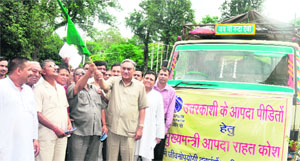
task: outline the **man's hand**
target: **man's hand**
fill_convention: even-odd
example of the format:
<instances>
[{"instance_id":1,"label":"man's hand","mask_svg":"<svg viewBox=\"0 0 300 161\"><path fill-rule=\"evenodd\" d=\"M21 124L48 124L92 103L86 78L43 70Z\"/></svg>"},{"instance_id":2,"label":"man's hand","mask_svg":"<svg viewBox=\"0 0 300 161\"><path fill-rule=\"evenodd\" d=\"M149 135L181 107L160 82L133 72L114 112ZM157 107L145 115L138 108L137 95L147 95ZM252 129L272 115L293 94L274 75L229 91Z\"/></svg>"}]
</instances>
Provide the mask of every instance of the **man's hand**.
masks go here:
<instances>
[{"instance_id":1,"label":"man's hand","mask_svg":"<svg viewBox=\"0 0 300 161\"><path fill-rule=\"evenodd\" d=\"M100 79L103 79L103 73L97 70L95 70L94 74L94 78L97 83Z\"/></svg>"},{"instance_id":2,"label":"man's hand","mask_svg":"<svg viewBox=\"0 0 300 161\"><path fill-rule=\"evenodd\" d=\"M99 93L101 97L104 97L104 93L103 93L101 88L98 88L97 91L98 95Z\"/></svg>"},{"instance_id":3,"label":"man's hand","mask_svg":"<svg viewBox=\"0 0 300 161\"><path fill-rule=\"evenodd\" d=\"M34 149L34 153L35 157L39 154L40 148L39 149L39 144L38 140L34 139L33 142Z\"/></svg>"},{"instance_id":4,"label":"man's hand","mask_svg":"<svg viewBox=\"0 0 300 161\"><path fill-rule=\"evenodd\" d=\"M67 136L62 129L57 127L58 128L56 128L53 130L55 134L56 134L58 138L61 138Z\"/></svg>"},{"instance_id":5,"label":"man's hand","mask_svg":"<svg viewBox=\"0 0 300 161\"><path fill-rule=\"evenodd\" d=\"M136 132L135 139L135 140L139 140L142 136L143 131L143 127L139 126Z\"/></svg>"},{"instance_id":6,"label":"man's hand","mask_svg":"<svg viewBox=\"0 0 300 161\"><path fill-rule=\"evenodd\" d=\"M92 74L97 70L97 67L96 66L92 61L89 65L88 71Z\"/></svg>"},{"instance_id":7,"label":"man's hand","mask_svg":"<svg viewBox=\"0 0 300 161\"><path fill-rule=\"evenodd\" d=\"M104 124L102 127L102 133L108 134L106 133L108 133L108 129L106 125Z\"/></svg>"},{"instance_id":8,"label":"man's hand","mask_svg":"<svg viewBox=\"0 0 300 161\"><path fill-rule=\"evenodd\" d=\"M68 124L67 130L72 130L73 129L71 121L69 121Z\"/></svg>"},{"instance_id":9,"label":"man's hand","mask_svg":"<svg viewBox=\"0 0 300 161\"><path fill-rule=\"evenodd\" d=\"M159 144L161 140L160 138L156 138L157 144Z\"/></svg>"},{"instance_id":10,"label":"man's hand","mask_svg":"<svg viewBox=\"0 0 300 161\"><path fill-rule=\"evenodd\" d=\"M67 130L69 131L73 129L71 122L71 118L70 121L69 120ZM69 135L73 133L73 131L66 134L65 132L63 132L67 135Z\"/></svg>"}]
</instances>

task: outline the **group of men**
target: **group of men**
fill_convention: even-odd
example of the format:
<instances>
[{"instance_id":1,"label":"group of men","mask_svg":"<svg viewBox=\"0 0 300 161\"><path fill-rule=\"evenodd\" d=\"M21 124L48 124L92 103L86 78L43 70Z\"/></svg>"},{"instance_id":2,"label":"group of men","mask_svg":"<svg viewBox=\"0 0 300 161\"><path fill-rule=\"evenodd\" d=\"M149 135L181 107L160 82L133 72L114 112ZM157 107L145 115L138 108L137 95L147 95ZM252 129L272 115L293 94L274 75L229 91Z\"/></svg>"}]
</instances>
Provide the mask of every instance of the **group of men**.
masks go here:
<instances>
[{"instance_id":1,"label":"group of men","mask_svg":"<svg viewBox=\"0 0 300 161\"><path fill-rule=\"evenodd\" d=\"M15 161L62 161L66 160L87 161L99 161L103 160L114 161L120 159L126 161L139 160L162 160L164 151L165 136L172 123L175 104L175 90L167 84L170 72L163 66L158 75L153 71L147 71L143 75L142 71L136 70L136 63L129 59L123 60L121 64L114 64L111 69L107 71L107 64L103 61L97 61L85 64L82 68L76 68L72 73L68 68L57 66L53 60L45 60L40 64L24 58L17 58L10 61L0 59L0 125L4 130L0 130L0 160ZM100 138L107 134L106 142L103 148Z\"/></svg>"}]
</instances>

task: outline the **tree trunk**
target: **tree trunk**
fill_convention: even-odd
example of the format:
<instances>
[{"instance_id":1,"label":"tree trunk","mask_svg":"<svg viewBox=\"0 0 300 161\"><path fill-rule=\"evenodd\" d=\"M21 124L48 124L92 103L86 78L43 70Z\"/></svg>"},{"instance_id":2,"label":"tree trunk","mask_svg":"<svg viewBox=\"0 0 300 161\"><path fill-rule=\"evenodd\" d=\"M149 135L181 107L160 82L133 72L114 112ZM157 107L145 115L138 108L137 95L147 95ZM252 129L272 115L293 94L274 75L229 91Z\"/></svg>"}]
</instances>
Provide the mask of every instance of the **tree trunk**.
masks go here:
<instances>
[{"instance_id":1,"label":"tree trunk","mask_svg":"<svg viewBox=\"0 0 300 161\"><path fill-rule=\"evenodd\" d=\"M168 49L169 42L169 38L166 38L164 42L165 46L164 52L165 50L166 54L166 55L164 59L166 58L166 60L169 60L169 52L167 51Z\"/></svg>"},{"instance_id":2,"label":"tree trunk","mask_svg":"<svg viewBox=\"0 0 300 161\"><path fill-rule=\"evenodd\" d=\"M32 60L35 60L36 62L37 59L38 47L36 47L32 54Z\"/></svg>"},{"instance_id":3,"label":"tree trunk","mask_svg":"<svg viewBox=\"0 0 300 161\"><path fill-rule=\"evenodd\" d=\"M148 69L148 65L149 55L148 56L149 48L149 38L150 34L148 31L147 34L146 38L144 42L145 47L144 48L144 71L145 73Z\"/></svg>"},{"instance_id":4,"label":"tree trunk","mask_svg":"<svg viewBox=\"0 0 300 161\"><path fill-rule=\"evenodd\" d=\"M148 42L146 43L145 41L144 46L145 44L144 53L144 71L145 73L148 69L148 62L149 58L148 53L149 49L148 48Z\"/></svg>"}]
</instances>

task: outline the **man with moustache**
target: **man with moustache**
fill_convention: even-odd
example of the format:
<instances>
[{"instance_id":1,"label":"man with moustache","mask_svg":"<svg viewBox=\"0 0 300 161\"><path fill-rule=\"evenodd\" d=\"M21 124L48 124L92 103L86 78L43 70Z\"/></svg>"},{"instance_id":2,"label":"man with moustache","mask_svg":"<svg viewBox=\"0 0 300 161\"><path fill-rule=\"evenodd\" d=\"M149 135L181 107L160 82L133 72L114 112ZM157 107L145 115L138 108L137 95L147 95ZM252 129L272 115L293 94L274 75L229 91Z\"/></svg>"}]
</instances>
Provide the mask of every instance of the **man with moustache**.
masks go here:
<instances>
[{"instance_id":1,"label":"man with moustache","mask_svg":"<svg viewBox=\"0 0 300 161\"><path fill-rule=\"evenodd\" d=\"M104 76L104 80L108 80L112 75L112 74L111 70L107 70Z\"/></svg>"},{"instance_id":2,"label":"man with moustache","mask_svg":"<svg viewBox=\"0 0 300 161\"><path fill-rule=\"evenodd\" d=\"M168 80L170 75L170 71L166 67L162 67L158 75L158 80L156 84L154 85L154 89L160 93L162 94L164 105L165 125L165 135L167 134L170 127L172 123L173 119L173 115L175 107L176 95L176 93L174 89L169 85L167 83ZM163 158L164 151L165 145L165 139L162 139L160 143L155 147L154 154L155 152L154 160L162 160Z\"/></svg>"},{"instance_id":3,"label":"man with moustache","mask_svg":"<svg viewBox=\"0 0 300 161\"><path fill-rule=\"evenodd\" d=\"M70 73L69 69L65 66L59 66L58 71L58 76L56 78L56 82L62 86L66 89L70 83Z\"/></svg>"},{"instance_id":4,"label":"man with moustache","mask_svg":"<svg viewBox=\"0 0 300 161\"><path fill-rule=\"evenodd\" d=\"M101 72L103 75L104 76L106 72L107 68L107 63L104 61L94 61L94 63L96 66L97 70ZM94 85L98 90L99 88L99 86L97 82L96 83L92 77L91 78L89 82L88 80L88 83ZM101 93L101 90L99 90L99 93Z\"/></svg>"},{"instance_id":5,"label":"man with moustache","mask_svg":"<svg viewBox=\"0 0 300 161\"><path fill-rule=\"evenodd\" d=\"M58 75L57 71L56 66L53 60L48 59L41 64L42 68L42 73L44 80L37 85L34 90L35 95L38 106L38 108L39 132L40 154L36 158L37 161L64 161L66 152L67 140L66 136L65 131L73 129L67 112L68 104L64 88L61 85L57 84L55 80Z\"/></svg>"},{"instance_id":6,"label":"man with moustache","mask_svg":"<svg viewBox=\"0 0 300 161\"><path fill-rule=\"evenodd\" d=\"M107 126L108 130L107 145L107 160L112 161L117 161L119 152L120 149L121 153L121 157L123 161L131 161L134 159L135 145L137 140L141 138L143 132L145 112L145 108L148 108L146 94L144 85L139 81L133 79L133 74L135 70L136 63L129 59L125 59L121 64L121 77L112 77L107 81L103 80L103 75L99 77L97 81L102 89L106 91L111 90L111 94L109 100L106 116L107 116ZM103 124L103 128L105 128L106 124Z\"/></svg>"},{"instance_id":7,"label":"man with moustache","mask_svg":"<svg viewBox=\"0 0 300 161\"><path fill-rule=\"evenodd\" d=\"M5 58L1 57L0 58L0 79L6 78L5 77L8 71L8 62Z\"/></svg>"},{"instance_id":8,"label":"man with moustache","mask_svg":"<svg viewBox=\"0 0 300 161\"><path fill-rule=\"evenodd\" d=\"M141 81L143 80L143 72L142 71L137 69L134 73L134 75L133 73L134 79Z\"/></svg>"},{"instance_id":9,"label":"man with moustache","mask_svg":"<svg viewBox=\"0 0 300 161\"><path fill-rule=\"evenodd\" d=\"M114 64L113 64L111 68L112 74L112 76L121 76L121 72L120 74L121 69L121 65L116 63Z\"/></svg>"},{"instance_id":10,"label":"man with moustache","mask_svg":"<svg viewBox=\"0 0 300 161\"><path fill-rule=\"evenodd\" d=\"M32 90L29 86L24 84L28 81L28 77L32 74L31 70L31 66L27 58L16 58L9 62L8 69L9 73L7 78L0 80L0 128L1 126L0 135L0 160L7 161L34 161L34 156L38 154L39 145L36 139L38 138L37 130L38 130L37 112L37 107Z\"/></svg>"},{"instance_id":11,"label":"man with moustache","mask_svg":"<svg viewBox=\"0 0 300 161\"><path fill-rule=\"evenodd\" d=\"M28 82L26 84L30 86L32 88L34 87L36 83L40 80L41 76L41 70L42 70L39 62L34 61L30 61L32 74L28 79Z\"/></svg>"}]
</instances>

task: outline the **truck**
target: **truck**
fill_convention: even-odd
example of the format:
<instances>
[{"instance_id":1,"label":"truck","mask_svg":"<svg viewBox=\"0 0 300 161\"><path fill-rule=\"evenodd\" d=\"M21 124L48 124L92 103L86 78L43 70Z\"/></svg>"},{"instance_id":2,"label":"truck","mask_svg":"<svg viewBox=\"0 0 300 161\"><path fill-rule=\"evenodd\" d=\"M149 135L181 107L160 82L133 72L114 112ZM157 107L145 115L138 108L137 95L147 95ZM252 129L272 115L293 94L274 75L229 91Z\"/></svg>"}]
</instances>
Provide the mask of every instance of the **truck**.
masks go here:
<instances>
[{"instance_id":1,"label":"truck","mask_svg":"<svg viewBox=\"0 0 300 161\"><path fill-rule=\"evenodd\" d=\"M295 153L289 146L291 142L296 144L299 139L300 119L300 63L298 37L296 28L289 29L285 28L278 30L265 27L275 24L249 23L219 23L221 24L198 25L184 25L183 39L175 43L169 60L170 78L168 82L176 91L176 104L173 122L166 136L166 143L163 160L214 161L285 161Z\"/></svg>"}]
</instances>

